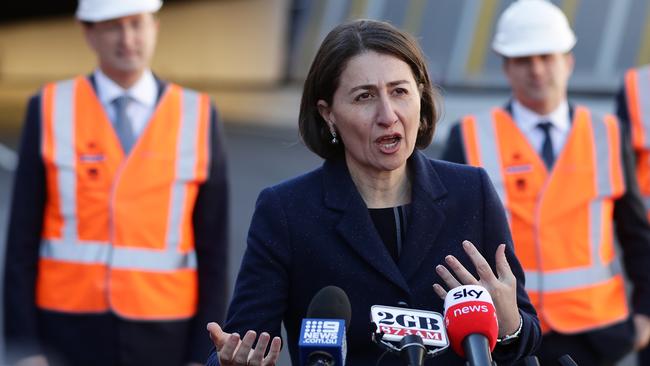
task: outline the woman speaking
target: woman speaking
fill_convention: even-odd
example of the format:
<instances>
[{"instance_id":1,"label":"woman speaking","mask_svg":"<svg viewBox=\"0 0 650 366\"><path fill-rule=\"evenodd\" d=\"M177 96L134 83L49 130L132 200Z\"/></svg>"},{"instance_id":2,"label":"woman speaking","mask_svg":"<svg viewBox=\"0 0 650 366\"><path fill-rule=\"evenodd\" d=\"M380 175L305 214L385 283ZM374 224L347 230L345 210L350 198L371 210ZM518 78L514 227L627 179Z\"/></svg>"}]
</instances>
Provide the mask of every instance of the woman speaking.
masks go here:
<instances>
[{"instance_id":1,"label":"woman speaking","mask_svg":"<svg viewBox=\"0 0 650 366\"><path fill-rule=\"evenodd\" d=\"M275 365L281 344L280 335L282 321L287 331L287 341L293 364L298 365L297 345L301 321L313 296L325 286L336 285L346 292L353 307L347 337L347 365L375 365L382 353L380 348L372 343L369 322L370 306L377 304L392 306L407 304L411 308L442 312L445 289L465 284L481 285L491 293L497 313L500 339L509 336L510 343L496 346L493 356L499 364L509 364L533 351L541 338L538 320L523 287L523 271L513 253L513 246L503 208L485 172L481 169L428 159L419 151L430 144L440 112L438 96L433 87L422 51L411 36L384 22L360 20L337 26L327 35L316 55L304 85L299 118L300 135L308 148L326 161L315 170L261 191L249 231L247 245L224 327L210 322L208 329L215 346L208 363L227 365ZM449 350L434 360L436 364L463 365L465 361ZM382 364L396 364L395 360L384 358Z\"/></svg>"}]
</instances>

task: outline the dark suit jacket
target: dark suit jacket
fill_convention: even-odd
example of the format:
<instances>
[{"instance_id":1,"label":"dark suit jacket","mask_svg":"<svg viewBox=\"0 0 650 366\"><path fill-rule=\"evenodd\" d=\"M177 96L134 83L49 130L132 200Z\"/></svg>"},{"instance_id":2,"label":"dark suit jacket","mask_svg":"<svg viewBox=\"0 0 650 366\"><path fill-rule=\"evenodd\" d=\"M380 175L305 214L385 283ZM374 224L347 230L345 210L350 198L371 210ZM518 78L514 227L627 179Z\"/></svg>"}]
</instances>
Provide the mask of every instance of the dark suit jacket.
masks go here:
<instances>
[{"instance_id":1,"label":"dark suit jacket","mask_svg":"<svg viewBox=\"0 0 650 366\"><path fill-rule=\"evenodd\" d=\"M298 364L298 340L300 323L313 296L326 285L337 285L346 292L352 305L351 321L347 334L348 348L347 365L374 365L383 351L371 342L370 307L375 304L396 306L402 300L412 308L443 312L443 301L433 292L432 283L441 282L434 269L449 254L456 255L468 269L475 270L461 248L461 241L472 240L494 268L494 254L499 244L506 243L508 260L518 280L518 302L524 321L522 336L519 342L496 351L495 358L504 363L533 351L540 339L540 331L535 312L524 290L522 269L514 255L509 231L502 206L485 172L481 169L427 159L421 152L415 152L408 162L412 180L412 202L409 206L406 238L398 264L394 261L377 233L367 209L351 178L344 160L326 161L321 168L263 191L259 196L249 232L248 244L239 273L225 329L243 335L249 329L280 335L281 321L285 324L288 336L287 342L294 366ZM464 365L464 361L450 350L427 364ZM386 356L380 365L395 365L400 361ZM210 361L216 365L214 352Z\"/></svg>"},{"instance_id":2,"label":"dark suit jacket","mask_svg":"<svg viewBox=\"0 0 650 366\"><path fill-rule=\"evenodd\" d=\"M616 97L615 110L618 117L620 121L629 142L631 139L631 129L629 117L629 113L627 103L627 99L624 84L619 90ZM650 365L650 347L645 348L637 354L639 365ZM630 148L632 143L629 143Z\"/></svg>"}]
</instances>

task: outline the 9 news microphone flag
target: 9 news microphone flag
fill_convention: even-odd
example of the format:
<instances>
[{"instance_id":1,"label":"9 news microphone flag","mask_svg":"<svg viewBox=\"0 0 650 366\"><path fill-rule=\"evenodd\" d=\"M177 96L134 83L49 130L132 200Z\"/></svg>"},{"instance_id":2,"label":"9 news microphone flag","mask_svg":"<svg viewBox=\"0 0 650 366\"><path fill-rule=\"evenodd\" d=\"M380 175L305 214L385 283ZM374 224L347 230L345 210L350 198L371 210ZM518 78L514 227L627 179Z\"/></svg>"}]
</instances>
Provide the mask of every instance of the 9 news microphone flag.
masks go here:
<instances>
[{"instance_id":1,"label":"9 news microphone flag","mask_svg":"<svg viewBox=\"0 0 650 366\"><path fill-rule=\"evenodd\" d=\"M306 317L302 322L299 340L300 365L344 365L347 349L345 334L351 318L351 305L348 297L341 288L334 286L327 286L319 291L313 298L308 308Z\"/></svg>"}]
</instances>

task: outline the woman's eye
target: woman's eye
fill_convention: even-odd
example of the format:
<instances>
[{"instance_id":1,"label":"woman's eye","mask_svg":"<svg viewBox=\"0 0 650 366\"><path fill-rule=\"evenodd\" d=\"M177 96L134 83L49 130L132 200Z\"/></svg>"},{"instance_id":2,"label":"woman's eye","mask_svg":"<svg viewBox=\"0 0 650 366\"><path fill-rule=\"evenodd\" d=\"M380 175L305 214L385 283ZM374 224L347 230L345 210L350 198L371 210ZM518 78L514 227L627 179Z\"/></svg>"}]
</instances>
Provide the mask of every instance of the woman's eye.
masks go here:
<instances>
[{"instance_id":1,"label":"woman's eye","mask_svg":"<svg viewBox=\"0 0 650 366\"><path fill-rule=\"evenodd\" d=\"M399 95L403 95L408 94L408 90L405 88L398 88L394 89L394 94Z\"/></svg>"},{"instance_id":2,"label":"woman's eye","mask_svg":"<svg viewBox=\"0 0 650 366\"><path fill-rule=\"evenodd\" d=\"M367 92L366 92L359 94L355 99L356 101L360 101L370 99L372 97L371 93Z\"/></svg>"}]
</instances>

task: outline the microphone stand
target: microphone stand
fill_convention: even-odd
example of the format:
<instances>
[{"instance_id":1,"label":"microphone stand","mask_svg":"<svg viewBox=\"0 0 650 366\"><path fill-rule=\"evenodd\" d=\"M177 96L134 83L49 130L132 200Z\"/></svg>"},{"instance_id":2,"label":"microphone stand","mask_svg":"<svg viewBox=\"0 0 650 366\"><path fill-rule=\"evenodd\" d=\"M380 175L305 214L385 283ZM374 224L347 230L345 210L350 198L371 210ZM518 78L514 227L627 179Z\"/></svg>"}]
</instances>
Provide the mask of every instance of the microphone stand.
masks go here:
<instances>
[{"instance_id":1,"label":"microphone stand","mask_svg":"<svg viewBox=\"0 0 650 366\"><path fill-rule=\"evenodd\" d=\"M470 334L462 342L467 360L466 365L469 366L491 366L496 365L492 360L488 341L486 337L480 334Z\"/></svg>"}]
</instances>

